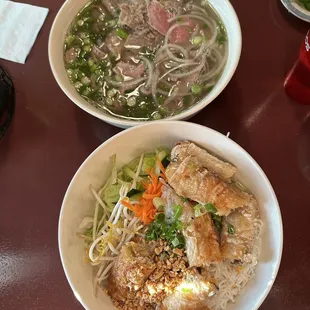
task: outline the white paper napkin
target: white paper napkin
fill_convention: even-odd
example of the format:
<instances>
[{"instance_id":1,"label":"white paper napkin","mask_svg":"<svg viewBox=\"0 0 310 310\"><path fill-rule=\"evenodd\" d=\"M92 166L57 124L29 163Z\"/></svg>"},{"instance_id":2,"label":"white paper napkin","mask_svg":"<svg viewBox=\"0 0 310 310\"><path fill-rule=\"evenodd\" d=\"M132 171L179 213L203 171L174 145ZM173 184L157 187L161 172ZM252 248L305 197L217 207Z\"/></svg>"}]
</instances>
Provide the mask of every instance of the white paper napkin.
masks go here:
<instances>
[{"instance_id":1,"label":"white paper napkin","mask_svg":"<svg viewBox=\"0 0 310 310\"><path fill-rule=\"evenodd\" d=\"M48 9L30 5L3 0L0 0L0 58L20 63L25 63L27 57L46 18L48 13Z\"/></svg>"}]
</instances>

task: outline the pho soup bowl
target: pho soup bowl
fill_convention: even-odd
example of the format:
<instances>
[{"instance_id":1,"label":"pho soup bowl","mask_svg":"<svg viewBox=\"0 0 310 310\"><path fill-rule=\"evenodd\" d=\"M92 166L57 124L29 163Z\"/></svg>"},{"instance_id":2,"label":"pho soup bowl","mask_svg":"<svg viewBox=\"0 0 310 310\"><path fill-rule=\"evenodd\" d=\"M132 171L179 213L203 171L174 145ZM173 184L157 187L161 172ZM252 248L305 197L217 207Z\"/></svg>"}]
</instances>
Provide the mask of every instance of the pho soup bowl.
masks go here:
<instances>
[{"instance_id":1,"label":"pho soup bowl","mask_svg":"<svg viewBox=\"0 0 310 310\"><path fill-rule=\"evenodd\" d=\"M60 87L63 91L75 104L88 113L108 123L122 128L126 128L140 124L145 121L152 122L156 118L155 116L149 120L141 118L140 120L127 117L122 117L114 116L110 113L91 104L80 95L69 79L66 70L64 60L64 43L67 32L71 24L78 13L90 0L67 0L59 11L55 19L50 33L48 50L50 65L55 78ZM226 28L227 38L227 61L218 80L212 89L208 87L209 83L205 82L201 85L208 93L195 101L190 101L195 103L183 111L179 111L172 116L159 116L167 120L186 120L198 113L216 98L224 89L231 79L237 67L240 57L242 42L241 31L238 18L231 4L228 0L216 1L218 0L209 0L210 5L214 8ZM105 100L104 95L101 100ZM218 29L215 23L214 27ZM214 76L218 77L218 73Z\"/></svg>"},{"instance_id":2,"label":"pho soup bowl","mask_svg":"<svg viewBox=\"0 0 310 310\"><path fill-rule=\"evenodd\" d=\"M64 198L60 213L58 235L59 248L62 264L68 281L77 299L87 310L115 310L109 297L101 290L96 298L93 293L93 280L92 267L84 261L85 249L83 240L77 237L80 223L85 216L93 216L94 212L95 200L89 189L90 183L96 191L101 188L111 173L111 156L116 153L117 159L117 169L121 167L144 152L152 151L156 147L160 146L171 148L178 142L182 140L192 141L231 163L237 167L237 177L255 196L259 205L260 218L263 222L262 244L255 275L247 284L242 294L237 297L234 303L229 304L228 310L257 310L266 297L272 286L277 274L281 259L283 242L281 214L276 196L272 187L264 172L250 155L236 143L220 133L206 127L188 122L170 121L160 121L134 127L115 135L100 146L85 160L74 176L68 188Z\"/></svg>"}]
</instances>

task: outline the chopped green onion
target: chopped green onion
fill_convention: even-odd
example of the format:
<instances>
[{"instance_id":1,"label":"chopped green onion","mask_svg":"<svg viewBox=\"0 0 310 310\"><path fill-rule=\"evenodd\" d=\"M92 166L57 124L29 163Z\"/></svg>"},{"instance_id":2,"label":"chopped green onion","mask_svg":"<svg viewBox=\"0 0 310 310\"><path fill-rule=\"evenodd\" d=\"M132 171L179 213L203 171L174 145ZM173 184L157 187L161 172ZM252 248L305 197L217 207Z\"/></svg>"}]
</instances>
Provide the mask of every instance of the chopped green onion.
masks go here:
<instances>
[{"instance_id":1,"label":"chopped green onion","mask_svg":"<svg viewBox=\"0 0 310 310\"><path fill-rule=\"evenodd\" d=\"M191 92L195 95L197 95L201 93L202 89L200 85L194 84L193 84L191 88Z\"/></svg>"},{"instance_id":2,"label":"chopped green onion","mask_svg":"<svg viewBox=\"0 0 310 310\"><path fill-rule=\"evenodd\" d=\"M104 21L105 18L105 14L103 13L97 18L101 21Z\"/></svg>"},{"instance_id":3,"label":"chopped green onion","mask_svg":"<svg viewBox=\"0 0 310 310\"><path fill-rule=\"evenodd\" d=\"M116 20L111 20L107 22L106 25L107 27L111 27L111 28L115 26L116 26L117 22Z\"/></svg>"},{"instance_id":4,"label":"chopped green onion","mask_svg":"<svg viewBox=\"0 0 310 310\"><path fill-rule=\"evenodd\" d=\"M89 34L84 32L81 32L83 33L79 33L81 34L79 35L81 39L85 39L89 37Z\"/></svg>"},{"instance_id":5,"label":"chopped green onion","mask_svg":"<svg viewBox=\"0 0 310 310\"><path fill-rule=\"evenodd\" d=\"M74 85L75 88L78 89L82 87L84 85L80 82L76 82Z\"/></svg>"},{"instance_id":6,"label":"chopped green onion","mask_svg":"<svg viewBox=\"0 0 310 310\"><path fill-rule=\"evenodd\" d=\"M78 20L77 23L78 26L83 26L84 22L83 20Z\"/></svg>"},{"instance_id":7,"label":"chopped green onion","mask_svg":"<svg viewBox=\"0 0 310 310\"><path fill-rule=\"evenodd\" d=\"M84 22L82 19L80 19L76 22L78 25L79 26L83 26Z\"/></svg>"},{"instance_id":8,"label":"chopped green onion","mask_svg":"<svg viewBox=\"0 0 310 310\"><path fill-rule=\"evenodd\" d=\"M128 98L127 103L128 106L132 107L136 105L136 97L134 96L132 96Z\"/></svg>"},{"instance_id":9,"label":"chopped green onion","mask_svg":"<svg viewBox=\"0 0 310 310\"><path fill-rule=\"evenodd\" d=\"M180 243L180 241L176 236L171 242L174 247L177 247Z\"/></svg>"},{"instance_id":10,"label":"chopped green onion","mask_svg":"<svg viewBox=\"0 0 310 310\"><path fill-rule=\"evenodd\" d=\"M153 222L148 225L148 229L145 236L146 240L158 240L159 238L168 241L169 245L173 247L184 248L185 244L185 240L184 237L180 231L184 228L181 222L177 220L172 222L165 222L165 213L157 213Z\"/></svg>"},{"instance_id":11,"label":"chopped green onion","mask_svg":"<svg viewBox=\"0 0 310 310\"><path fill-rule=\"evenodd\" d=\"M176 229L178 230L182 230L183 229L183 225L181 221L176 221Z\"/></svg>"},{"instance_id":12,"label":"chopped green onion","mask_svg":"<svg viewBox=\"0 0 310 310\"><path fill-rule=\"evenodd\" d=\"M87 77L86 76L81 79L81 83L84 85L89 85L91 82L91 80Z\"/></svg>"},{"instance_id":13,"label":"chopped green onion","mask_svg":"<svg viewBox=\"0 0 310 310\"><path fill-rule=\"evenodd\" d=\"M153 113L152 116L154 120L158 120L162 118L161 114L160 113L156 111L156 112Z\"/></svg>"},{"instance_id":14,"label":"chopped green onion","mask_svg":"<svg viewBox=\"0 0 310 310\"><path fill-rule=\"evenodd\" d=\"M192 41L192 42L194 45L198 45L198 44L202 43L203 39L202 36L195 36Z\"/></svg>"},{"instance_id":15,"label":"chopped green onion","mask_svg":"<svg viewBox=\"0 0 310 310\"><path fill-rule=\"evenodd\" d=\"M122 77L118 75L115 76L115 81L121 82L122 81L123 81Z\"/></svg>"},{"instance_id":16,"label":"chopped green onion","mask_svg":"<svg viewBox=\"0 0 310 310\"><path fill-rule=\"evenodd\" d=\"M204 214L201 209L202 206L200 204L196 204L198 205L194 206L194 213L195 217L198 217Z\"/></svg>"},{"instance_id":17,"label":"chopped green onion","mask_svg":"<svg viewBox=\"0 0 310 310\"><path fill-rule=\"evenodd\" d=\"M165 221L165 214L163 213L157 213L155 216L155 222L157 223L161 223Z\"/></svg>"},{"instance_id":18,"label":"chopped green onion","mask_svg":"<svg viewBox=\"0 0 310 310\"><path fill-rule=\"evenodd\" d=\"M87 38L83 40L84 44L87 45L91 44L91 40L88 38Z\"/></svg>"},{"instance_id":19,"label":"chopped green onion","mask_svg":"<svg viewBox=\"0 0 310 310\"><path fill-rule=\"evenodd\" d=\"M113 88L113 89L108 90L107 93L107 97L111 98L115 96L117 94L117 90Z\"/></svg>"},{"instance_id":20,"label":"chopped green onion","mask_svg":"<svg viewBox=\"0 0 310 310\"><path fill-rule=\"evenodd\" d=\"M217 210L212 203L207 203L209 204L204 205L205 209L210 213L216 213L217 211Z\"/></svg>"},{"instance_id":21,"label":"chopped green onion","mask_svg":"<svg viewBox=\"0 0 310 310\"><path fill-rule=\"evenodd\" d=\"M153 197L153 204L157 210L162 208L165 204L164 200L163 199L159 197L155 197L154 199Z\"/></svg>"},{"instance_id":22,"label":"chopped green onion","mask_svg":"<svg viewBox=\"0 0 310 310\"><path fill-rule=\"evenodd\" d=\"M106 103L111 106L113 105L113 100L110 98L106 98Z\"/></svg>"},{"instance_id":23,"label":"chopped green onion","mask_svg":"<svg viewBox=\"0 0 310 310\"><path fill-rule=\"evenodd\" d=\"M85 45L84 47L83 45L83 50L86 52L90 52L91 50L91 46L89 45Z\"/></svg>"},{"instance_id":24,"label":"chopped green onion","mask_svg":"<svg viewBox=\"0 0 310 310\"><path fill-rule=\"evenodd\" d=\"M75 39L75 36L73 35L68 35L66 38L66 43L69 45L71 45Z\"/></svg>"},{"instance_id":25,"label":"chopped green onion","mask_svg":"<svg viewBox=\"0 0 310 310\"><path fill-rule=\"evenodd\" d=\"M128 35L128 33L124 30L120 28L117 28L116 30L116 34L119 38L126 39L127 39Z\"/></svg>"},{"instance_id":26,"label":"chopped green onion","mask_svg":"<svg viewBox=\"0 0 310 310\"><path fill-rule=\"evenodd\" d=\"M182 207L179 205L174 205L173 207L174 215L173 215L175 220L178 220L182 213Z\"/></svg>"},{"instance_id":27,"label":"chopped green onion","mask_svg":"<svg viewBox=\"0 0 310 310\"><path fill-rule=\"evenodd\" d=\"M91 58L89 58L88 63L89 67L95 66L94 65L94 60Z\"/></svg>"},{"instance_id":28,"label":"chopped green onion","mask_svg":"<svg viewBox=\"0 0 310 310\"><path fill-rule=\"evenodd\" d=\"M230 224L228 226L228 233L232 235L233 233L234 235L235 230L234 226Z\"/></svg>"}]
</instances>

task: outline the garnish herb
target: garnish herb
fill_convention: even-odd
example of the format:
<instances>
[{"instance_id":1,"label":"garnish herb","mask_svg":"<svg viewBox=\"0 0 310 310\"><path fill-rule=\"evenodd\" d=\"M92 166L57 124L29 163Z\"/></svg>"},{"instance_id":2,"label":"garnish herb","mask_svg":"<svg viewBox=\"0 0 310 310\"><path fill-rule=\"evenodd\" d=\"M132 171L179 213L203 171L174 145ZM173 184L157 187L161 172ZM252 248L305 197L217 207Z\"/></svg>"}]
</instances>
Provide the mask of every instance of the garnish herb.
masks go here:
<instances>
[{"instance_id":1,"label":"garnish herb","mask_svg":"<svg viewBox=\"0 0 310 310\"><path fill-rule=\"evenodd\" d=\"M180 206L175 206L174 210L175 209L173 217L173 221L168 223L166 220L165 215L161 213L156 214L155 219L152 223L149 224L147 232L145 237L147 241L162 239L167 241L169 245L175 248L184 248L185 244L185 240L181 230L183 227L182 223L178 219L181 213L182 209Z\"/></svg>"},{"instance_id":2,"label":"garnish herb","mask_svg":"<svg viewBox=\"0 0 310 310\"><path fill-rule=\"evenodd\" d=\"M232 235L233 233L234 235L235 230L234 226L230 224L228 226L228 233Z\"/></svg>"},{"instance_id":3,"label":"garnish herb","mask_svg":"<svg viewBox=\"0 0 310 310\"><path fill-rule=\"evenodd\" d=\"M208 203L205 205L204 206L209 213L216 213L217 211L217 210L212 203Z\"/></svg>"}]
</instances>

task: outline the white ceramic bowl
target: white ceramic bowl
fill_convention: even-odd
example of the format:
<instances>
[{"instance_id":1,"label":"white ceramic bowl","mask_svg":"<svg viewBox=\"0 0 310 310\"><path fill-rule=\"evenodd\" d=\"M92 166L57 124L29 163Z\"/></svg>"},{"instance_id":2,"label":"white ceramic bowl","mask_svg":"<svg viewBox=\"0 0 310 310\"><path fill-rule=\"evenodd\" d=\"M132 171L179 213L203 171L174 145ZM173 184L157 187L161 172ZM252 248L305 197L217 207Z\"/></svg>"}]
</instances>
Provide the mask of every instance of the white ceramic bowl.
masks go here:
<instances>
[{"instance_id":1,"label":"white ceramic bowl","mask_svg":"<svg viewBox=\"0 0 310 310\"><path fill-rule=\"evenodd\" d=\"M59 240L59 248L62 262L67 278L76 297L87 310L110 310L115 309L107 296L102 291L97 299L93 297L92 274L91 266L83 264L83 241L75 236L83 216L93 214L95 201L89 190L89 184L93 185L95 189L99 189L111 173L110 157L116 153L119 167L140 155L143 151L152 150L157 146L165 146L171 148L178 141L186 139L197 143L231 162L238 168L237 177L253 192L259 203L261 217L265 224L262 240L263 245L255 278L249 282L243 294L237 298L236 303L229 306L228 310L256 310L264 300L272 286L279 268L282 252L283 239L282 230L282 221L277 199L271 185L263 171L251 156L237 144L225 136L211 129L196 124L185 122L162 121L132 128L115 135L96 149L85 161L76 173L69 186L64 199L60 215L58 236Z\"/></svg>"},{"instance_id":2,"label":"white ceramic bowl","mask_svg":"<svg viewBox=\"0 0 310 310\"><path fill-rule=\"evenodd\" d=\"M78 106L87 112L96 117L118 127L125 128L140 124L142 122L121 119L110 115L94 107L79 95L69 80L65 70L63 56L63 47L66 33L72 21L78 12L89 0L67 0L62 7L56 17L51 30L49 40L49 46L48 50L51 69L57 82L65 94ZM196 114L216 98L224 89L231 79L235 71L239 61L241 51L242 41L240 26L237 16L232 6L228 0L209 0L212 6L216 9L227 29L229 50L227 63L220 79L210 93L202 100L191 108L175 116L165 119L168 120L175 120L188 119Z\"/></svg>"}]
</instances>

